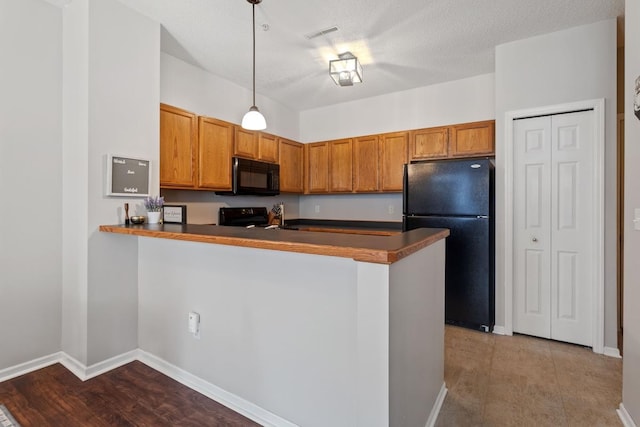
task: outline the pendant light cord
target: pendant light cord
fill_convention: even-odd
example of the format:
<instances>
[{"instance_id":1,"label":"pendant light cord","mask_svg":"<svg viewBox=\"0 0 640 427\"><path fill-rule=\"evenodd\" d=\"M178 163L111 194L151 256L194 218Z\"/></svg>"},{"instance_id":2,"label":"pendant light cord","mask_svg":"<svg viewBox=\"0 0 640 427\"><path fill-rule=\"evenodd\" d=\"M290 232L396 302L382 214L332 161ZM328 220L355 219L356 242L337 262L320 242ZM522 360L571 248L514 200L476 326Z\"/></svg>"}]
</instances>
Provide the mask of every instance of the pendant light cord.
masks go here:
<instances>
[{"instance_id":1,"label":"pendant light cord","mask_svg":"<svg viewBox=\"0 0 640 427\"><path fill-rule=\"evenodd\" d=\"M251 105L255 106L256 105L255 98L255 61L256 63L255 54L255 3L252 3L252 7L253 39L253 104Z\"/></svg>"}]
</instances>

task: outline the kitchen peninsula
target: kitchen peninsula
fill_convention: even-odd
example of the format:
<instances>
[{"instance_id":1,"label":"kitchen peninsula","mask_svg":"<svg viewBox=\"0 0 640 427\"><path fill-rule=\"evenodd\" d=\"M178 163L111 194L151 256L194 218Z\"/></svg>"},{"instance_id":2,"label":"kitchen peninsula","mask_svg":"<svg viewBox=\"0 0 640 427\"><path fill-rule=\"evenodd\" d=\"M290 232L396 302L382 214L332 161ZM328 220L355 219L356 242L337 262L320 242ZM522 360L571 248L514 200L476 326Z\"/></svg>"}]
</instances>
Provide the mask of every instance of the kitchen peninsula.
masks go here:
<instances>
[{"instance_id":1,"label":"kitchen peninsula","mask_svg":"<svg viewBox=\"0 0 640 427\"><path fill-rule=\"evenodd\" d=\"M148 363L165 370L186 374L200 391L265 425L344 426L395 426L432 425L444 396L444 250L448 229L419 229L385 236L290 230L169 224L130 226L100 226L100 231L125 235L112 238L138 238L139 347ZM187 313L199 312L201 322L197 338L187 332Z\"/></svg>"}]
</instances>

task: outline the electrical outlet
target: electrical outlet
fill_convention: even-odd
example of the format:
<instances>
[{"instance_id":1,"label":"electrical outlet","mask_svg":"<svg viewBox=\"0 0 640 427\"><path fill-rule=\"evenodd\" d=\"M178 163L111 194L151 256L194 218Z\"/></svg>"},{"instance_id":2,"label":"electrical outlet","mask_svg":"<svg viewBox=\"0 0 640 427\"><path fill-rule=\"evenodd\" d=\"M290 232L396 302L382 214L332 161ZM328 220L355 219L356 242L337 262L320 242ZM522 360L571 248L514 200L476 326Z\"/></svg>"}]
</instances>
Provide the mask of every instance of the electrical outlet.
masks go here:
<instances>
[{"instance_id":1,"label":"electrical outlet","mask_svg":"<svg viewBox=\"0 0 640 427\"><path fill-rule=\"evenodd\" d=\"M389 205L388 207L388 211L389 215L393 215L395 213L395 209L394 205Z\"/></svg>"},{"instance_id":2,"label":"electrical outlet","mask_svg":"<svg viewBox=\"0 0 640 427\"><path fill-rule=\"evenodd\" d=\"M191 334L196 338L200 339L200 315L196 312L190 312L188 316L188 329Z\"/></svg>"},{"instance_id":3,"label":"electrical outlet","mask_svg":"<svg viewBox=\"0 0 640 427\"><path fill-rule=\"evenodd\" d=\"M320 205L315 205L315 213L320 213Z\"/></svg>"}]
</instances>

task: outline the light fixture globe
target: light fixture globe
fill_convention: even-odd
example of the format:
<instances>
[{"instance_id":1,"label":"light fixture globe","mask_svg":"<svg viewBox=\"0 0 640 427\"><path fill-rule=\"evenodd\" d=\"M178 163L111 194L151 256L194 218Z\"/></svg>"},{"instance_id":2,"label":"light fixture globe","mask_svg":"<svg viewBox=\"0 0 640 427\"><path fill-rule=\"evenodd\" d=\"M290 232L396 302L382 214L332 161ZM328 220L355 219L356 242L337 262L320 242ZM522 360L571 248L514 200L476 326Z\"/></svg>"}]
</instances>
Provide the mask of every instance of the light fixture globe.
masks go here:
<instances>
[{"instance_id":1,"label":"light fixture globe","mask_svg":"<svg viewBox=\"0 0 640 427\"><path fill-rule=\"evenodd\" d=\"M244 116L241 124L242 128L249 130L262 130L266 129L266 121L263 115L259 111L258 109L254 104Z\"/></svg>"},{"instance_id":2,"label":"light fixture globe","mask_svg":"<svg viewBox=\"0 0 640 427\"><path fill-rule=\"evenodd\" d=\"M247 0L252 6L252 23L253 45L253 68L252 66L253 74L253 103L248 112L244 116L241 124L242 128L249 130L261 130L266 129L266 121L263 115L259 111L256 105L255 98L255 5L261 3L262 0Z\"/></svg>"}]
</instances>

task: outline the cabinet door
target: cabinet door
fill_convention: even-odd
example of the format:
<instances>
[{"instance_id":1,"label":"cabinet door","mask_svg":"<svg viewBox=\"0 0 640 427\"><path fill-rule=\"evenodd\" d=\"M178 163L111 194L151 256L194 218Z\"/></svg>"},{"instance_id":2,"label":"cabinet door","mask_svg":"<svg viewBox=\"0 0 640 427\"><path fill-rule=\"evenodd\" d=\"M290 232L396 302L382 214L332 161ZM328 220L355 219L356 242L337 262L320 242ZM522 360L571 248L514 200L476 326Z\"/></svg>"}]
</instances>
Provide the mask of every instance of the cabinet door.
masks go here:
<instances>
[{"instance_id":1,"label":"cabinet door","mask_svg":"<svg viewBox=\"0 0 640 427\"><path fill-rule=\"evenodd\" d=\"M403 165L407 163L408 151L408 132L398 132L394 133L384 134L380 135L380 162L381 176L380 187L381 191L390 191L388 192L402 191L403 187Z\"/></svg>"},{"instance_id":2,"label":"cabinet door","mask_svg":"<svg viewBox=\"0 0 640 427\"><path fill-rule=\"evenodd\" d=\"M273 135L261 132L260 131L258 139L258 158L263 161L268 162L274 163L278 163L279 157L279 145L277 137Z\"/></svg>"},{"instance_id":3,"label":"cabinet door","mask_svg":"<svg viewBox=\"0 0 640 427\"><path fill-rule=\"evenodd\" d=\"M235 131L234 150L234 155L245 158L254 159L258 159L258 132L247 130L239 126L234 126Z\"/></svg>"},{"instance_id":4,"label":"cabinet door","mask_svg":"<svg viewBox=\"0 0 640 427\"><path fill-rule=\"evenodd\" d=\"M494 155L494 121L487 121L483 122L477 122L451 126L450 156L454 157L466 157Z\"/></svg>"},{"instance_id":5,"label":"cabinet door","mask_svg":"<svg viewBox=\"0 0 640 427\"><path fill-rule=\"evenodd\" d=\"M415 130L411 131L410 136L410 160L418 160L440 158L446 158L448 154L448 136L449 132L447 127L438 127L436 128L431 128Z\"/></svg>"},{"instance_id":6,"label":"cabinet door","mask_svg":"<svg viewBox=\"0 0 640 427\"><path fill-rule=\"evenodd\" d=\"M197 116L190 112L164 104L160 104L160 187L177 188L195 188L197 184L197 158L198 150L197 127Z\"/></svg>"},{"instance_id":7,"label":"cabinet door","mask_svg":"<svg viewBox=\"0 0 640 427\"><path fill-rule=\"evenodd\" d=\"M351 139L344 139L330 142L329 147L329 188L330 192L351 192L353 187L353 148Z\"/></svg>"},{"instance_id":8,"label":"cabinet door","mask_svg":"<svg viewBox=\"0 0 640 427\"><path fill-rule=\"evenodd\" d=\"M206 117L199 117L199 178L198 187L203 188L217 190L231 190L231 159L233 151L234 126L230 123L215 119Z\"/></svg>"},{"instance_id":9,"label":"cabinet door","mask_svg":"<svg viewBox=\"0 0 640 427\"><path fill-rule=\"evenodd\" d=\"M299 143L281 138L279 138L279 154L280 176L280 192L303 193L304 189L304 145Z\"/></svg>"},{"instance_id":10,"label":"cabinet door","mask_svg":"<svg viewBox=\"0 0 640 427\"><path fill-rule=\"evenodd\" d=\"M353 177L353 190L356 192L374 192L379 190L379 160L380 156L379 145L379 139L377 135L354 138L353 145L353 162L354 166Z\"/></svg>"},{"instance_id":11,"label":"cabinet door","mask_svg":"<svg viewBox=\"0 0 640 427\"><path fill-rule=\"evenodd\" d=\"M329 142L322 142L318 143L305 144L305 159L307 175L306 176L306 184L305 193L327 193L329 190L329 176L328 172L329 158Z\"/></svg>"}]
</instances>

